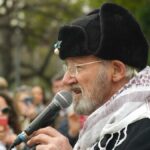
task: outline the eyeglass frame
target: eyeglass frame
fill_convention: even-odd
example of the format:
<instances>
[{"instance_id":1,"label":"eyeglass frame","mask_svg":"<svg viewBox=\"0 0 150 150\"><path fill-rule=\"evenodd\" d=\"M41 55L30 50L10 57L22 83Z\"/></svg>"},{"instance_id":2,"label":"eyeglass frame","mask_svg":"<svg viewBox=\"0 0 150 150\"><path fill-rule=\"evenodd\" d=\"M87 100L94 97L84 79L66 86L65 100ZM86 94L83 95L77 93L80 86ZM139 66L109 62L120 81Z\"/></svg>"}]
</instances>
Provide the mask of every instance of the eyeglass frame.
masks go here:
<instances>
[{"instance_id":1,"label":"eyeglass frame","mask_svg":"<svg viewBox=\"0 0 150 150\"><path fill-rule=\"evenodd\" d=\"M68 72L69 72L70 76L74 77L78 75L79 74L78 69L78 67L83 66L84 66L96 63L101 62L103 61L101 60L96 60L98 61L94 61L80 64L74 64L70 67L69 67L66 65L64 65L64 69L65 73ZM69 70L72 69L72 71ZM71 74L71 72L72 72L72 73Z\"/></svg>"}]
</instances>

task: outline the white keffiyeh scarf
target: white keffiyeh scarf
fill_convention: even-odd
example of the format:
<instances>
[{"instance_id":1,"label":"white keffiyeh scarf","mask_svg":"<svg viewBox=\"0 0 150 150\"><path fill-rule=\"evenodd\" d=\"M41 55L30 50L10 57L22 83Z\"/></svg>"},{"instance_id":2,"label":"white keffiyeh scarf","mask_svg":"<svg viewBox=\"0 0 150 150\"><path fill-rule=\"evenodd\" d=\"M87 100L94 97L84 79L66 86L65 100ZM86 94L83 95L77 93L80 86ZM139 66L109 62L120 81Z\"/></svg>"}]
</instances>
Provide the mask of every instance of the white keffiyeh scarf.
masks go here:
<instances>
[{"instance_id":1,"label":"white keffiyeh scarf","mask_svg":"<svg viewBox=\"0 0 150 150\"><path fill-rule=\"evenodd\" d=\"M105 134L112 134L120 131L125 128L125 133L124 138L120 141L114 146L116 147L122 143L126 138L127 137L126 132L128 125L134 122L144 118L150 118L150 67L148 66L143 70L138 74L138 75L133 78L123 87L106 103L90 115L85 123L83 128L80 133L78 142L77 143L74 148L74 150L92 150L92 147L95 143L103 138ZM100 149L105 150L105 147ZM100 144L99 147L101 147Z\"/></svg>"}]
</instances>

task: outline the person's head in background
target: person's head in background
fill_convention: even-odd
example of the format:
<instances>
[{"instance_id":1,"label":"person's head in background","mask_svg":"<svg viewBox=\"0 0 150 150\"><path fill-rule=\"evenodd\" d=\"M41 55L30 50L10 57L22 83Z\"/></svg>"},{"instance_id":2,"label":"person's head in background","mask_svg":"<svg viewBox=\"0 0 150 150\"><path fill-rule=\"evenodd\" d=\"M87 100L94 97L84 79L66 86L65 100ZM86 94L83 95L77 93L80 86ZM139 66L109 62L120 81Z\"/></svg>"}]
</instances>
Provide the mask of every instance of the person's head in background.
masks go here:
<instances>
[{"instance_id":1,"label":"person's head in background","mask_svg":"<svg viewBox=\"0 0 150 150\"><path fill-rule=\"evenodd\" d=\"M6 79L4 77L0 76L0 92L8 92L8 83Z\"/></svg>"},{"instance_id":2,"label":"person's head in background","mask_svg":"<svg viewBox=\"0 0 150 150\"><path fill-rule=\"evenodd\" d=\"M52 89L52 93L55 94L60 91L66 89L67 89L64 85L62 80L64 75L64 73L62 72L60 72L55 75L54 76L51 81Z\"/></svg>"},{"instance_id":3,"label":"person's head in background","mask_svg":"<svg viewBox=\"0 0 150 150\"><path fill-rule=\"evenodd\" d=\"M29 86L23 85L19 87L18 87L15 92L14 95L14 104L16 108L17 112L20 117L21 121L23 117L24 118L29 118L27 119L32 120L35 116L36 115L35 108L33 104L33 99L31 91L31 88Z\"/></svg>"},{"instance_id":4,"label":"person's head in background","mask_svg":"<svg viewBox=\"0 0 150 150\"><path fill-rule=\"evenodd\" d=\"M45 91L43 87L39 85L35 85L34 87L33 85L31 92L32 90L33 102L35 105L46 104L47 102L45 94Z\"/></svg>"},{"instance_id":5,"label":"person's head in background","mask_svg":"<svg viewBox=\"0 0 150 150\"><path fill-rule=\"evenodd\" d=\"M148 57L148 45L146 40L138 24L129 12L125 9L119 6L107 3L102 6L101 9L97 9L86 15L74 21L70 24L64 26L60 29L58 37L58 42L55 44L56 52L59 48L59 55L62 60L65 60L67 67L67 69L63 79L63 83L69 86L73 93L73 99L74 107L75 111L81 114L89 114L105 103L118 91L133 77L136 76L137 72L145 68L147 63Z\"/></svg>"},{"instance_id":6,"label":"person's head in background","mask_svg":"<svg viewBox=\"0 0 150 150\"><path fill-rule=\"evenodd\" d=\"M16 109L13 104L13 99L8 95L6 93L0 92L0 118L6 118L8 125L13 131L13 132L17 134L21 132L20 124L19 121L18 116L16 110ZM5 123L7 122L2 122Z\"/></svg>"}]
</instances>

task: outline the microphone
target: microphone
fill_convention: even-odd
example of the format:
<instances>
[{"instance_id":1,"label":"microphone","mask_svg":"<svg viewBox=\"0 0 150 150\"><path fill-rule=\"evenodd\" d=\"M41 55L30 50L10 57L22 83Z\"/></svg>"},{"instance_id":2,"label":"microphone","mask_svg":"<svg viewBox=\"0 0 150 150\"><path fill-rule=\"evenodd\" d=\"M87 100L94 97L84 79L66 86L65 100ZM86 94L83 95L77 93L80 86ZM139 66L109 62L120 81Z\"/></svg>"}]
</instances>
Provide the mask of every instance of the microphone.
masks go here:
<instances>
[{"instance_id":1,"label":"microphone","mask_svg":"<svg viewBox=\"0 0 150 150\"><path fill-rule=\"evenodd\" d=\"M11 149L21 143L27 141L27 137L33 133L35 131L39 129L50 125L54 119L56 115L61 109L66 108L71 105L72 101L72 96L70 92L64 90L57 93L52 100L52 102L34 119L24 131L19 134L14 142L11 146L10 149Z\"/></svg>"}]
</instances>

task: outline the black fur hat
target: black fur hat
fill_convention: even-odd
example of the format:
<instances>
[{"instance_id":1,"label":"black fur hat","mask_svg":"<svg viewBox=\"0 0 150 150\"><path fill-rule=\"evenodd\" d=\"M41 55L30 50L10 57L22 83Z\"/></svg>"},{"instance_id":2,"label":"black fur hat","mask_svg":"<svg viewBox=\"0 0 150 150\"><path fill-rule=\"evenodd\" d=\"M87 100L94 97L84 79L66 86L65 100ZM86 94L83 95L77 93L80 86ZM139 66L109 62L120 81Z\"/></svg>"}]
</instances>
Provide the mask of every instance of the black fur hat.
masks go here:
<instances>
[{"instance_id":1,"label":"black fur hat","mask_svg":"<svg viewBox=\"0 0 150 150\"><path fill-rule=\"evenodd\" d=\"M54 47L59 48L59 55L61 59L65 59L68 57L85 56L89 55L93 55L102 59L107 60L119 60L128 65L139 69L143 69L146 66L148 57L148 45L146 40L139 26L139 25L133 17L127 10L122 7L115 4L109 3L104 3L100 9L97 9L86 15L74 21L70 25L66 25L60 28L58 37L58 41Z\"/></svg>"}]
</instances>

